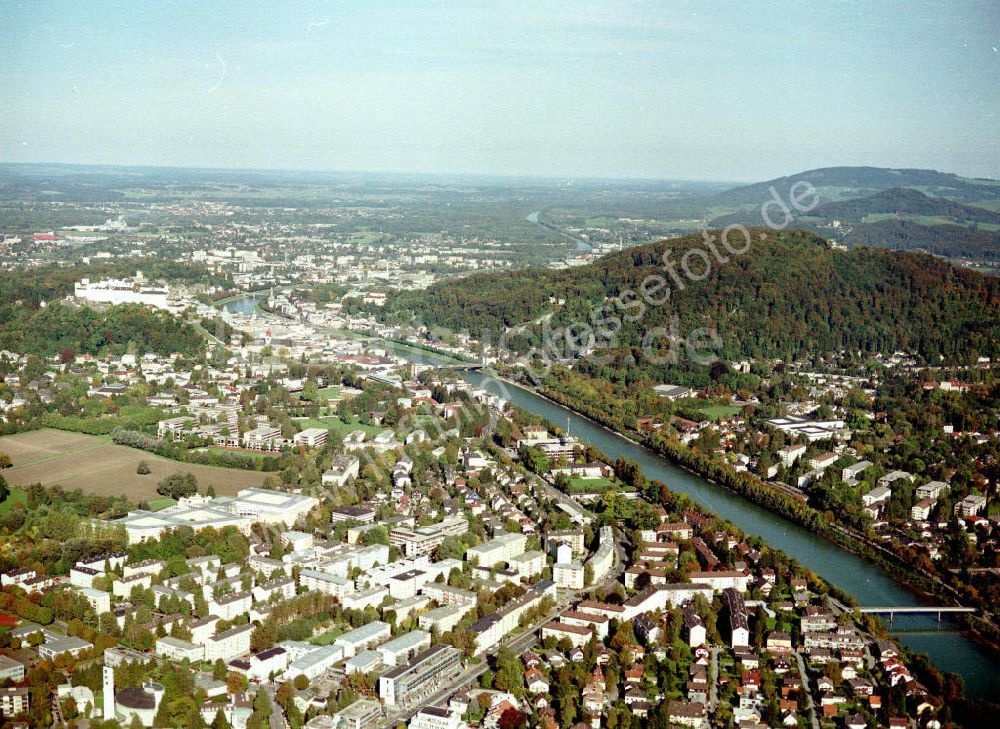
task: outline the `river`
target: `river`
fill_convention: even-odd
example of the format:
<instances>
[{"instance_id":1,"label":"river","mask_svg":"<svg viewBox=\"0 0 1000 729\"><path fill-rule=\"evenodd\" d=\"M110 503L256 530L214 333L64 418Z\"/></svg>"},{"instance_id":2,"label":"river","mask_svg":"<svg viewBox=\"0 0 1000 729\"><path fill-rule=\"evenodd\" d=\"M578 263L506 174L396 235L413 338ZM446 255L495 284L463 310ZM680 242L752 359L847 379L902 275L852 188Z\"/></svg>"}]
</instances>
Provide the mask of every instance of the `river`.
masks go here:
<instances>
[{"instance_id":1,"label":"river","mask_svg":"<svg viewBox=\"0 0 1000 729\"><path fill-rule=\"evenodd\" d=\"M507 399L511 402L560 426L568 425L571 434L596 447L612 459L622 456L638 463L647 477L665 482L673 491L685 493L707 509L788 554L827 581L854 595L861 606L916 606L925 604L879 568L805 529L701 477L679 468L664 458L588 420L525 389L502 382L476 371L461 371L465 379ZM962 675L969 697L994 698L1000 693L1000 661L960 633L951 620L938 624L933 616L896 617L891 629L901 642L914 650L928 654L938 669ZM410 360L435 364L451 363L433 353L399 349L398 354ZM248 313L254 309L249 298L227 305L228 310Z\"/></svg>"},{"instance_id":2,"label":"river","mask_svg":"<svg viewBox=\"0 0 1000 729\"><path fill-rule=\"evenodd\" d=\"M265 292L260 294L247 296L242 298L234 299L222 305L222 308L231 313L237 313L247 315L251 315L256 311L258 302L268 296Z\"/></svg>"}]
</instances>

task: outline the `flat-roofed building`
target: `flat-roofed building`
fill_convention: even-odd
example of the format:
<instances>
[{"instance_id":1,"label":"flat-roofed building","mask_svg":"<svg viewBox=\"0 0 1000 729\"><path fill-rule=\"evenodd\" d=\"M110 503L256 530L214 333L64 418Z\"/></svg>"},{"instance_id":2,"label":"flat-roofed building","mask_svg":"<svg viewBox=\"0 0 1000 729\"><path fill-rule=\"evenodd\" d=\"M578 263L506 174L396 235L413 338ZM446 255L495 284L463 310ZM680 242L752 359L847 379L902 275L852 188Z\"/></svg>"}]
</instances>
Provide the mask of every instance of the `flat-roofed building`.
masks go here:
<instances>
[{"instance_id":1,"label":"flat-roofed building","mask_svg":"<svg viewBox=\"0 0 1000 729\"><path fill-rule=\"evenodd\" d=\"M373 729L380 724L382 717L382 708L379 702L365 699L361 699L356 701L332 715L333 722L331 729Z\"/></svg>"},{"instance_id":2,"label":"flat-roofed building","mask_svg":"<svg viewBox=\"0 0 1000 729\"><path fill-rule=\"evenodd\" d=\"M281 524L292 525L300 518L309 514L320 503L316 497L253 487L240 490L231 502L232 507L236 514L267 524ZM215 501L223 501L224 498Z\"/></svg>"},{"instance_id":3,"label":"flat-roofed building","mask_svg":"<svg viewBox=\"0 0 1000 729\"><path fill-rule=\"evenodd\" d=\"M543 536L543 540L545 551L554 554L556 546L560 544L567 544L571 549L574 554L582 554L585 550L585 536L582 529L571 529L573 530L556 531L548 532Z\"/></svg>"},{"instance_id":4,"label":"flat-roofed building","mask_svg":"<svg viewBox=\"0 0 1000 729\"><path fill-rule=\"evenodd\" d=\"M365 625L343 634L334 641L334 645L341 647L345 657L352 657L358 652L379 644L385 641L391 637L391 626L387 623L380 621L373 621Z\"/></svg>"},{"instance_id":5,"label":"flat-roofed building","mask_svg":"<svg viewBox=\"0 0 1000 729\"><path fill-rule=\"evenodd\" d=\"M299 574L299 583L304 589L317 591L342 599L356 591L355 584L353 580L331 574L323 571L311 569L302 569Z\"/></svg>"},{"instance_id":6,"label":"flat-roofed building","mask_svg":"<svg viewBox=\"0 0 1000 729\"><path fill-rule=\"evenodd\" d=\"M442 583L426 583L420 593L443 605L475 605L477 601L477 594L473 591L455 587Z\"/></svg>"},{"instance_id":7,"label":"flat-roofed building","mask_svg":"<svg viewBox=\"0 0 1000 729\"><path fill-rule=\"evenodd\" d=\"M387 707L406 705L421 696L426 695L436 687L443 686L461 671L461 653L455 648L448 645L438 644L420 653L407 662L382 675L379 680L379 695Z\"/></svg>"},{"instance_id":8,"label":"flat-roofed building","mask_svg":"<svg viewBox=\"0 0 1000 729\"><path fill-rule=\"evenodd\" d=\"M190 621L187 626L191 633L191 642L201 645L203 645L217 632L216 627L220 619L217 615L209 615L207 617Z\"/></svg>"},{"instance_id":9,"label":"flat-roofed building","mask_svg":"<svg viewBox=\"0 0 1000 729\"><path fill-rule=\"evenodd\" d=\"M915 493L916 500L928 499L937 500L946 490L950 490L950 484L940 481L931 481L916 488Z\"/></svg>"},{"instance_id":10,"label":"flat-roofed building","mask_svg":"<svg viewBox=\"0 0 1000 729\"><path fill-rule=\"evenodd\" d=\"M573 590L582 590L585 585L585 568L578 560L572 560L574 561L557 563L553 566L552 573L553 579L559 588Z\"/></svg>"},{"instance_id":11,"label":"flat-roofed building","mask_svg":"<svg viewBox=\"0 0 1000 729\"><path fill-rule=\"evenodd\" d=\"M231 620L249 611L252 604L252 592L246 591L227 595L223 597L210 599L208 602L208 610L210 614L217 615L223 620Z\"/></svg>"},{"instance_id":12,"label":"flat-roofed building","mask_svg":"<svg viewBox=\"0 0 1000 729\"><path fill-rule=\"evenodd\" d=\"M155 654L173 660L180 661L187 659L192 662L201 661L204 657L204 646L200 645L171 636L165 636L156 640Z\"/></svg>"},{"instance_id":13,"label":"flat-roofed building","mask_svg":"<svg viewBox=\"0 0 1000 729\"><path fill-rule=\"evenodd\" d=\"M128 598L135 587L139 587L143 589L149 589L152 585L152 574L148 573L136 573L129 576L125 576L119 579L115 580L112 586L112 592L115 597Z\"/></svg>"},{"instance_id":14,"label":"flat-roofed building","mask_svg":"<svg viewBox=\"0 0 1000 729\"><path fill-rule=\"evenodd\" d=\"M84 587L77 590L78 593L84 597L93 609L96 615L100 615L111 610L111 594L105 591Z\"/></svg>"},{"instance_id":15,"label":"flat-roofed building","mask_svg":"<svg viewBox=\"0 0 1000 729\"><path fill-rule=\"evenodd\" d=\"M388 588L384 586L377 586L357 591L344 597L341 601L342 605L345 609L353 609L362 610L370 606L376 607L382 604L385 599L389 597Z\"/></svg>"},{"instance_id":16,"label":"flat-roofed building","mask_svg":"<svg viewBox=\"0 0 1000 729\"><path fill-rule=\"evenodd\" d=\"M474 562L481 567L491 567L509 560L524 553L527 542L527 536L519 533L510 533L501 535L487 542L469 548L466 553L467 561Z\"/></svg>"},{"instance_id":17,"label":"flat-roofed building","mask_svg":"<svg viewBox=\"0 0 1000 729\"><path fill-rule=\"evenodd\" d=\"M289 665L286 676L293 681L298 675L303 675L311 681L322 675L344 657L342 646L330 645L318 647L295 658Z\"/></svg>"},{"instance_id":18,"label":"flat-roofed building","mask_svg":"<svg viewBox=\"0 0 1000 729\"><path fill-rule=\"evenodd\" d=\"M322 476L322 484L326 486L333 486L344 487L351 479L355 479L359 476L360 463L359 459L354 456L340 456L334 459L330 469L324 472Z\"/></svg>"},{"instance_id":19,"label":"flat-roofed building","mask_svg":"<svg viewBox=\"0 0 1000 729\"><path fill-rule=\"evenodd\" d=\"M386 608L387 611L392 611L395 615L395 621L397 626L401 623L408 617L415 614L424 609L430 604L430 599L424 595L418 595L411 598L399 601Z\"/></svg>"},{"instance_id":20,"label":"flat-roofed building","mask_svg":"<svg viewBox=\"0 0 1000 729\"><path fill-rule=\"evenodd\" d=\"M331 520L333 523L348 522L356 522L362 524L369 524L375 521L376 512L374 508L366 506L346 506L331 510Z\"/></svg>"},{"instance_id":21,"label":"flat-roofed building","mask_svg":"<svg viewBox=\"0 0 1000 729\"><path fill-rule=\"evenodd\" d=\"M0 688L0 714L7 717L14 717L28 712L30 707L30 689L27 687L9 687L7 688Z\"/></svg>"},{"instance_id":22,"label":"flat-roofed building","mask_svg":"<svg viewBox=\"0 0 1000 729\"><path fill-rule=\"evenodd\" d=\"M243 447L252 450L271 450L278 443L282 440L282 432L280 428L269 426L260 426L244 433L241 439Z\"/></svg>"},{"instance_id":23,"label":"flat-roofed building","mask_svg":"<svg viewBox=\"0 0 1000 729\"><path fill-rule=\"evenodd\" d=\"M48 640L37 648L40 657L47 659L54 659L64 655L70 655L78 657L85 652L93 648L93 645L87 641L75 636L67 636Z\"/></svg>"},{"instance_id":24,"label":"flat-roofed building","mask_svg":"<svg viewBox=\"0 0 1000 729\"><path fill-rule=\"evenodd\" d=\"M540 574L544 571L546 564L546 560L544 552L537 550L533 550L514 557L508 561L508 565L517 572L520 579L527 580Z\"/></svg>"},{"instance_id":25,"label":"flat-roofed building","mask_svg":"<svg viewBox=\"0 0 1000 729\"><path fill-rule=\"evenodd\" d=\"M393 667L408 660L414 655L430 646L431 638L430 633L420 630L413 630L383 644L376 649L380 656L383 664L389 667Z\"/></svg>"},{"instance_id":26,"label":"flat-roofed building","mask_svg":"<svg viewBox=\"0 0 1000 729\"><path fill-rule=\"evenodd\" d=\"M986 507L987 501L987 496L975 494L970 494L954 505L954 511L955 515L960 518L965 518L978 515Z\"/></svg>"},{"instance_id":27,"label":"flat-roofed building","mask_svg":"<svg viewBox=\"0 0 1000 729\"><path fill-rule=\"evenodd\" d=\"M293 597L296 591L295 586L295 580L291 577L285 577L269 581L256 586L251 591L254 602L266 602L278 599L284 600Z\"/></svg>"},{"instance_id":28,"label":"flat-roofed building","mask_svg":"<svg viewBox=\"0 0 1000 729\"><path fill-rule=\"evenodd\" d=\"M455 628L467 614L474 609L475 604L455 604L453 605L446 605L426 611L419 616L417 625L427 630L435 630L440 634L447 632Z\"/></svg>"},{"instance_id":29,"label":"flat-roofed building","mask_svg":"<svg viewBox=\"0 0 1000 729\"><path fill-rule=\"evenodd\" d=\"M426 571L418 569L412 569L405 572L391 576L388 581L389 595L396 599L403 599L413 597L423 585L431 580L431 574Z\"/></svg>"},{"instance_id":30,"label":"flat-roofed building","mask_svg":"<svg viewBox=\"0 0 1000 729\"><path fill-rule=\"evenodd\" d=\"M464 725L462 720L462 716L459 712L444 708L433 706L429 706L421 709L409 720L408 729L463 729Z\"/></svg>"},{"instance_id":31,"label":"flat-roofed building","mask_svg":"<svg viewBox=\"0 0 1000 729\"><path fill-rule=\"evenodd\" d=\"M290 654L286 649L280 646L274 646L250 656L248 662L249 664L246 675L251 680L264 681L269 680L273 676L280 676L287 668L290 662Z\"/></svg>"},{"instance_id":32,"label":"flat-roofed building","mask_svg":"<svg viewBox=\"0 0 1000 729\"><path fill-rule=\"evenodd\" d=\"M212 662L221 659L227 662L232 659L249 653L251 634L254 626L248 624L235 627L211 637L205 642L205 661Z\"/></svg>"},{"instance_id":33,"label":"flat-roofed building","mask_svg":"<svg viewBox=\"0 0 1000 729\"><path fill-rule=\"evenodd\" d=\"M327 442L328 434L328 430L320 428L306 428L293 436L293 441L296 445L300 445L312 448L317 448L322 446Z\"/></svg>"},{"instance_id":34,"label":"flat-roofed building","mask_svg":"<svg viewBox=\"0 0 1000 729\"><path fill-rule=\"evenodd\" d=\"M0 655L0 681L9 679L16 683L22 681L25 675L25 665L7 655Z\"/></svg>"},{"instance_id":35,"label":"flat-roofed building","mask_svg":"<svg viewBox=\"0 0 1000 729\"><path fill-rule=\"evenodd\" d=\"M862 460L847 466L842 469L841 478L843 481L851 483L857 480L858 476L873 465L870 461Z\"/></svg>"},{"instance_id":36,"label":"flat-roofed building","mask_svg":"<svg viewBox=\"0 0 1000 729\"><path fill-rule=\"evenodd\" d=\"M226 509L206 504L194 506L185 505L183 498L178 504L156 512L136 510L116 522L124 527L129 544L136 544L148 540L158 539L166 532L182 527L188 527L196 531L211 527L219 530L232 526L244 533L249 533L251 521Z\"/></svg>"},{"instance_id":37,"label":"flat-roofed building","mask_svg":"<svg viewBox=\"0 0 1000 729\"><path fill-rule=\"evenodd\" d=\"M102 572L87 566L76 564L70 570L70 584L75 587L82 588L92 588L94 578L100 576Z\"/></svg>"},{"instance_id":38,"label":"flat-roofed building","mask_svg":"<svg viewBox=\"0 0 1000 729\"><path fill-rule=\"evenodd\" d=\"M406 557L412 558L432 554L448 536L460 536L468 532L468 520L463 516L448 517L437 524L414 528L406 527L398 527L391 530L390 535L390 544L399 547L404 553Z\"/></svg>"},{"instance_id":39,"label":"flat-roofed building","mask_svg":"<svg viewBox=\"0 0 1000 729\"><path fill-rule=\"evenodd\" d=\"M382 667L382 660L381 655L376 651L370 650L366 650L358 653L346 661L344 667L344 671L347 676L356 673L362 673L364 674L376 672Z\"/></svg>"}]
</instances>

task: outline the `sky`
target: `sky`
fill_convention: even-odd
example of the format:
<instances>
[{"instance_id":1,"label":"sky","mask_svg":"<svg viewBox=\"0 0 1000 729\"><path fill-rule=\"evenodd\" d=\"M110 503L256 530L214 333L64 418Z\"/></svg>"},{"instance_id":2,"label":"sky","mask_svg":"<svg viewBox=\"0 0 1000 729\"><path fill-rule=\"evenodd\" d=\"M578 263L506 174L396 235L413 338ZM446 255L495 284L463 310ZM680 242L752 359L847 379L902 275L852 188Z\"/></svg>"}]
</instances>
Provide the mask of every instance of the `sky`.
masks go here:
<instances>
[{"instance_id":1,"label":"sky","mask_svg":"<svg viewBox=\"0 0 1000 729\"><path fill-rule=\"evenodd\" d=\"M918 167L1000 179L1000 3L995 0L765 0L582 0L514 2L491 0L284 2L139 2L59 2L0 1L0 161L431 173L752 181L835 164Z\"/></svg>"}]
</instances>

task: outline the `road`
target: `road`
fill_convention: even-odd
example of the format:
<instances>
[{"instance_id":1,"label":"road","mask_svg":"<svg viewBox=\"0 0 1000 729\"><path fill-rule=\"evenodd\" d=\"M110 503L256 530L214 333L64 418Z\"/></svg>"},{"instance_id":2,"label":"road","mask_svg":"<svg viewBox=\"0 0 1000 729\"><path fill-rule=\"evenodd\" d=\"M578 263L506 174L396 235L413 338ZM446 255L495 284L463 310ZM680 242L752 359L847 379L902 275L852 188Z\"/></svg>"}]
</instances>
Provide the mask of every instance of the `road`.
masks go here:
<instances>
[{"instance_id":1,"label":"road","mask_svg":"<svg viewBox=\"0 0 1000 729\"><path fill-rule=\"evenodd\" d=\"M809 684L805 663L801 654L796 650L795 655L803 691L805 691L807 706L812 729L821 729L817 718L811 690Z\"/></svg>"},{"instance_id":2,"label":"road","mask_svg":"<svg viewBox=\"0 0 1000 729\"><path fill-rule=\"evenodd\" d=\"M269 719L269 729L289 729L288 723L285 719L282 709L275 699L275 691L273 685L270 685L262 687L271 702L271 711Z\"/></svg>"},{"instance_id":3,"label":"road","mask_svg":"<svg viewBox=\"0 0 1000 729\"><path fill-rule=\"evenodd\" d=\"M709 674L708 678L710 690L709 694L708 711L710 713L714 711L718 703L718 686L719 664L719 654L725 649L720 646L715 646L710 649L710 657Z\"/></svg>"}]
</instances>

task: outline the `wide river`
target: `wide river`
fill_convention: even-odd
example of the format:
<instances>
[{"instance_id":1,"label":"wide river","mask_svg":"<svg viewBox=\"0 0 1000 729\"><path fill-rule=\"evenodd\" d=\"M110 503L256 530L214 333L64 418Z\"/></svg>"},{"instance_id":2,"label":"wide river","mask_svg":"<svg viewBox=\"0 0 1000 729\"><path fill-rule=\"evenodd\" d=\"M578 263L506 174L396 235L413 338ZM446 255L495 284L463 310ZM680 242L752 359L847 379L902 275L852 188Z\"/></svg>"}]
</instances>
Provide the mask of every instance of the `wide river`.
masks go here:
<instances>
[{"instance_id":1,"label":"wide river","mask_svg":"<svg viewBox=\"0 0 1000 729\"><path fill-rule=\"evenodd\" d=\"M681 469L662 457L584 418L529 391L491 378L479 372L462 371L463 378L561 426L568 424L571 434L596 447L612 459L623 456L638 463L647 477L665 482L673 491L685 493L706 508L788 554L829 582L854 595L861 606L917 606L923 604L920 599L897 584L892 577L875 566L805 529L705 479ZM895 618L892 629L902 643L917 651L928 654L939 669L960 674L964 679L968 696L995 698L1000 692L1000 661L961 634L949 620L938 624L933 616L907 616ZM397 353L410 360L445 365L445 360L432 354L400 348ZM252 300L244 299L225 306L228 310L249 313L254 309Z\"/></svg>"}]
</instances>

